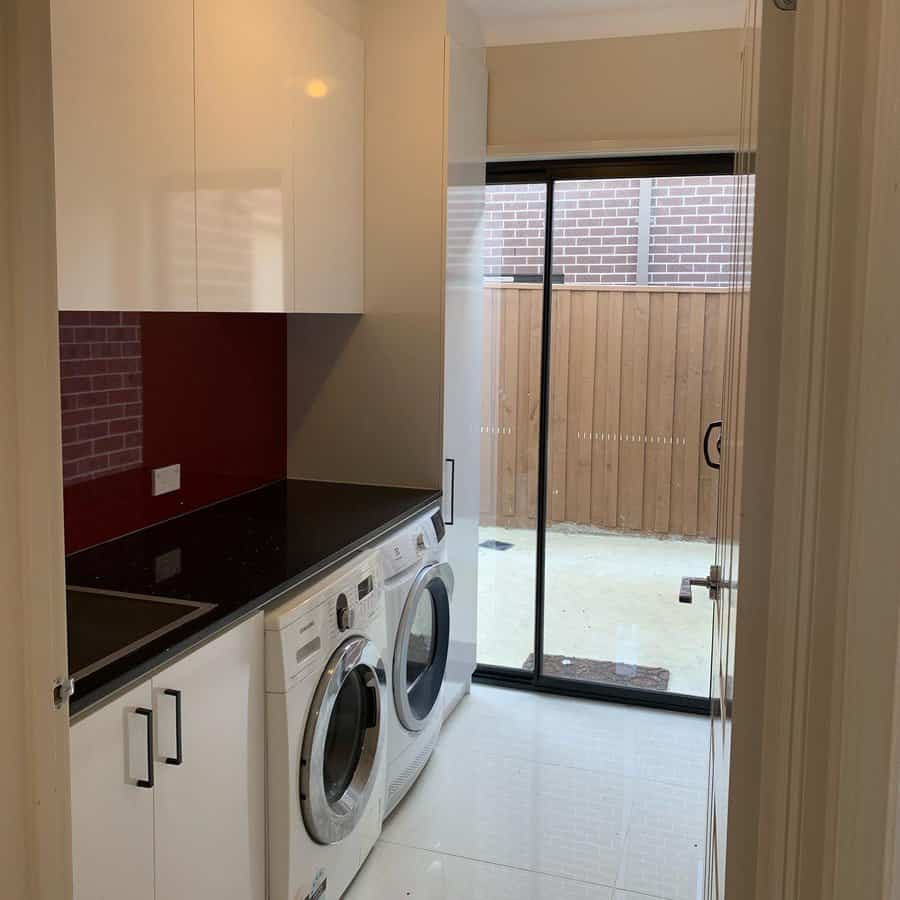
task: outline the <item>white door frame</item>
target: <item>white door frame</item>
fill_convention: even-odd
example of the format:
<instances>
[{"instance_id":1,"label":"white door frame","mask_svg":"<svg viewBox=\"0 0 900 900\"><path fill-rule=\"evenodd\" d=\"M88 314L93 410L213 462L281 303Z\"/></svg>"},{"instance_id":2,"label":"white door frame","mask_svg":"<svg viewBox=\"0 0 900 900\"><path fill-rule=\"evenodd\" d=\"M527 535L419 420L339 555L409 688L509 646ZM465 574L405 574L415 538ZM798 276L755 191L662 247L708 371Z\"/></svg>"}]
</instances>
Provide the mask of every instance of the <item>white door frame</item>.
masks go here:
<instances>
[{"instance_id":1,"label":"white door frame","mask_svg":"<svg viewBox=\"0 0 900 900\"><path fill-rule=\"evenodd\" d=\"M891 889L897 794L891 738L896 729L900 562L900 487L898 395L900 391L900 195L897 166L900 155L900 15L894 0L800 0L797 14L781 13L766 0L763 27L758 209L750 340L741 605L739 613L727 900L877 900ZM782 252L772 245L783 235Z\"/></svg>"},{"instance_id":2,"label":"white door frame","mask_svg":"<svg viewBox=\"0 0 900 900\"><path fill-rule=\"evenodd\" d=\"M0 865L4 895L33 900L66 900L72 895L67 706L57 710L52 701L52 682L66 673L66 636L55 235L53 178L49 0L0 0L0 321L0 682L6 700L0 737Z\"/></svg>"}]
</instances>

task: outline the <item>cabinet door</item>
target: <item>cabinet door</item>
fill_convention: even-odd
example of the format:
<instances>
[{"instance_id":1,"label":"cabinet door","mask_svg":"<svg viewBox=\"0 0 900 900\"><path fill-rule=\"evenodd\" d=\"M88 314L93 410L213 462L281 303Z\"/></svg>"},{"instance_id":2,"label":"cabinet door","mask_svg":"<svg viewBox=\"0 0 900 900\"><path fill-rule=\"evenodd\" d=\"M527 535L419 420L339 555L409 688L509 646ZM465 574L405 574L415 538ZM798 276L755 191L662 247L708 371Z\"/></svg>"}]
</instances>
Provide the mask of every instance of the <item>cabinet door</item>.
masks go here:
<instances>
[{"instance_id":1,"label":"cabinet door","mask_svg":"<svg viewBox=\"0 0 900 900\"><path fill-rule=\"evenodd\" d=\"M362 313L363 309L363 265L364 63L363 38L345 23L329 17L308 0L301 0L298 6L294 139L295 205L295 267L294 310L300 312Z\"/></svg>"},{"instance_id":2,"label":"cabinet door","mask_svg":"<svg viewBox=\"0 0 900 900\"><path fill-rule=\"evenodd\" d=\"M72 726L70 734L71 792L73 835L74 900L154 900L154 790L138 786L138 780L148 780L148 758L147 741L149 717L136 711L151 709L151 683L146 682Z\"/></svg>"},{"instance_id":3,"label":"cabinet door","mask_svg":"<svg viewBox=\"0 0 900 900\"><path fill-rule=\"evenodd\" d=\"M483 235L484 216L487 103L487 78L483 51L461 47L451 40L449 47L448 98L448 171L446 271L444 413L444 452L449 462L445 471L445 513L447 517L447 555L455 574L451 640L451 660L447 674L447 716L467 688L476 665L477 611L476 607L481 475L481 361L484 292Z\"/></svg>"},{"instance_id":4,"label":"cabinet door","mask_svg":"<svg viewBox=\"0 0 900 900\"><path fill-rule=\"evenodd\" d=\"M52 45L58 249L59 306L63 309L196 309L196 263L193 61L193 0L52 0Z\"/></svg>"},{"instance_id":5,"label":"cabinet door","mask_svg":"<svg viewBox=\"0 0 900 900\"><path fill-rule=\"evenodd\" d=\"M213 311L289 311L291 305L292 235L292 87L291 83L296 0L196 0L196 41L198 280L199 309Z\"/></svg>"},{"instance_id":6,"label":"cabinet door","mask_svg":"<svg viewBox=\"0 0 900 900\"><path fill-rule=\"evenodd\" d=\"M156 740L156 900L182 900L186 898L225 900L265 900L265 778L263 620L260 614L184 658L153 678L153 699L157 717ZM180 766L166 760L177 761L177 695L166 691L180 692L182 750Z\"/></svg>"}]
</instances>

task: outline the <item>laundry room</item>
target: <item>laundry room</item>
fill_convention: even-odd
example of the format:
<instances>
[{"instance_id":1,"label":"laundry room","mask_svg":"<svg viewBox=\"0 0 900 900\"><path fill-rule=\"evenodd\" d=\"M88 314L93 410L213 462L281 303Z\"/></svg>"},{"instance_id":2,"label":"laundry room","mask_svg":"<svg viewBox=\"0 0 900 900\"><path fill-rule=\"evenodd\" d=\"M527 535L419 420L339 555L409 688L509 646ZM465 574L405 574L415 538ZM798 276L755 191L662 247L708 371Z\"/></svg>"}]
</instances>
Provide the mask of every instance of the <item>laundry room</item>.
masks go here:
<instances>
[{"instance_id":1,"label":"laundry room","mask_svg":"<svg viewBox=\"0 0 900 900\"><path fill-rule=\"evenodd\" d=\"M57 785L72 810L65 880L76 900L713 900L724 883L737 572L741 492L744 375L756 193L752 98L755 1L611 0L49 0L46 11L56 305L48 317L54 482L59 570L47 566L59 603L53 710L67 717Z\"/></svg>"}]
</instances>

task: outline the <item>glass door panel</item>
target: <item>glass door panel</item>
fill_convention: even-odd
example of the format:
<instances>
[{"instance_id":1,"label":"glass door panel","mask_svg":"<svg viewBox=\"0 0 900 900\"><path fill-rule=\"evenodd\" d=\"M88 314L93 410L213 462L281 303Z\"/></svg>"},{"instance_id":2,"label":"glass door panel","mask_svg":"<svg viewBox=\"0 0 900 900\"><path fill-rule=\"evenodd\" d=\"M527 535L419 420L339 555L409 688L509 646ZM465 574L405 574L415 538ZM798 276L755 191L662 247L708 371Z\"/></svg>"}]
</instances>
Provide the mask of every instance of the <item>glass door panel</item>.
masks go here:
<instances>
[{"instance_id":1,"label":"glass door panel","mask_svg":"<svg viewBox=\"0 0 900 900\"><path fill-rule=\"evenodd\" d=\"M499 184L487 186L481 440L481 505L478 570L478 665L518 670L534 670L538 477L545 229L547 192L545 184Z\"/></svg>"},{"instance_id":2,"label":"glass door panel","mask_svg":"<svg viewBox=\"0 0 900 900\"><path fill-rule=\"evenodd\" d=\"M721 419L726 356L728 296L734 262L736 183L732 174L555 181L553 237L554 280L550 315L549 415L543 653L543 675L614 687L709 698L712 607L705 591L695 590L692 603L678 601L682 577L706 575L713 561L719 473L704 462L702 440L708 425Z\"/></svg>"}]
</instances>

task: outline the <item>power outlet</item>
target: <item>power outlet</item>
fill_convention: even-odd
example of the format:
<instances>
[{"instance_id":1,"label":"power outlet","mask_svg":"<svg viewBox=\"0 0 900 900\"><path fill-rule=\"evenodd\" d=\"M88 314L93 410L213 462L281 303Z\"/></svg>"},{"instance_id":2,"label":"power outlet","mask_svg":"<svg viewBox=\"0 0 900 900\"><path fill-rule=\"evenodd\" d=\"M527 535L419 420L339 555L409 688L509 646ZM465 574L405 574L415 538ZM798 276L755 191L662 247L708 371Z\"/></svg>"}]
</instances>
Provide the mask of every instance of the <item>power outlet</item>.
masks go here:
<instances>
[{"instance_id":1,"label":"power outlet","mask_svg":"<svg viewBox=\"0 0 900 900\"><path fill-rule=\"evenodd\" d=\"M174 492L180 490L181 484L181 469L180 464L172 465L152 470L152 496L158 496Z\"/></svg>"}]
</instances>

